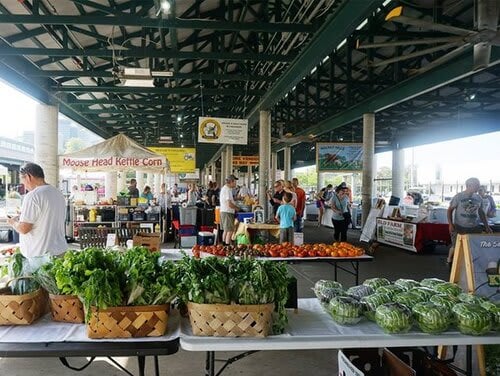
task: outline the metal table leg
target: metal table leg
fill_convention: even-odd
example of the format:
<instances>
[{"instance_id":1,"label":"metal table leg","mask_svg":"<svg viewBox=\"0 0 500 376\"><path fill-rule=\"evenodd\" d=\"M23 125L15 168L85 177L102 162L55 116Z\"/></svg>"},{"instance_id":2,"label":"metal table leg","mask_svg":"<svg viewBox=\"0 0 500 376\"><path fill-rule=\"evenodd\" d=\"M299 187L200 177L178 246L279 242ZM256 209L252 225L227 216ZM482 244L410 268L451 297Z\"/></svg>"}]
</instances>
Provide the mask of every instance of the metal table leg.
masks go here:
<instances>
[{"instance_id":1,"label":"metal table leg","mask_svg":"<svg viewBox=\"0 0 500 376\"><path fill-rule=\"evenodd\" d=\"M145 356L139 356L137 357L138 361L139 375L141 376L145 376Z\"/></svg>"},{"instance_id":2,"label":"metal table leg","mask_svg":"<svg viewBox=\"0 0 500 376\"><path fill-rule=\"evenodd\" d=\"M337 275L338 273L337 264L338 263L334 262L334 280L337 281Z\"/></svg>"},{"instance_id":3,"label":"metal table leg","mask_svg":"<svg viewBox=\"0 0 500 376\"><path fill-rule=\"evenodd\" d=\"M211 351L207 351L206 354L205 376L215 376L215 352Z\"/></svg>"},{"instance_id":4,"label":"metal table leg","mask_svg":"<svg viewBox=\"0 0 500 376\"><path fill-rule=\"evenodd\" d=\"M472 370L472 345L467 345L466 348L466 374L467 376L471 376L473 375Z\"/></svg>"}]
</instances>

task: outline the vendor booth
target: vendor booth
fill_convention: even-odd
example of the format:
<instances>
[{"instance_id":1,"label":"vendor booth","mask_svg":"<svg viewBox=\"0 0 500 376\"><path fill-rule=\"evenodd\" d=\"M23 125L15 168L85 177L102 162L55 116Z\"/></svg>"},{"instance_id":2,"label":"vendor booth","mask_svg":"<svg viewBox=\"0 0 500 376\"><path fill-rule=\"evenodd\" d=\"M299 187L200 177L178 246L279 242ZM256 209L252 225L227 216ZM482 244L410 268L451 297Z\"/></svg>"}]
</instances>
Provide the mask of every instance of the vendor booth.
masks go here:
<instances>
[{"instance_id":1,"label":"vendor booth","mask_svg":"<svg viewBox=\"0 0 500 376\"><path fill-rule=\"evenodd\" d=\"M116 196L116 178L107 182L105 200L99 200L95 191L79 191L75 193L72 202L68 202L67 230L67 238L78 237L79 227L111 227L143 228L150 232L160 230L161 220L160 208L144 199L136 199L125 196ZM59 162L61 169L67 168L75 172L126 172L132 170L150 173L165 173L170 165L164 156L153 152L142 146L123 134L119 134L107 140L77 152L61 155Z\"/></svg>"}]
</instances>

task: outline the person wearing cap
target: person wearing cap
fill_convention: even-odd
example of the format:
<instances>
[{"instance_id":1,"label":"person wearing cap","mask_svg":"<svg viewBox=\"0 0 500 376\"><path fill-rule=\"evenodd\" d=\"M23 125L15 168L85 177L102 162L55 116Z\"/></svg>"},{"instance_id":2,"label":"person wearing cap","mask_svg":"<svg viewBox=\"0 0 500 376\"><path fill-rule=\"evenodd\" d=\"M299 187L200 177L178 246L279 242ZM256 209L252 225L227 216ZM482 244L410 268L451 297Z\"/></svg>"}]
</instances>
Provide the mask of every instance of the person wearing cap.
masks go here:
<instances>
[{"instance_id":1,"label":"person wearing cap","mask_svg":"<svg viewBox=\"0 0 500 376\"><path fill-rule=\"evenodd\" d=\"M225 179L226 184L221 188L220 193L220 219L221 225L223 232L223 244L231 244L233 232L234 232L234 224L235 212L238 208L234 201L232 191L236 186L236 181L238 180L234 175L230 175Z\"/></svg>"},{"instance_id":2,"label":"person wearing cap","mask_svg":"<svg viewBox=\"0 0 500 376\"><path fill-rule=\"evenodd\" d=\"M37 164L33 163L26 163L20 170L20 177L21 181L30 192L24 197L19 218L10 218L6 221L20 234L20 251L22 255L29 259L44 257L48 255L58 255L67 250L67 244L65 234L66 202L63 195L58 189L46 183L43 168Z\"/></svg>"}]
</instances>

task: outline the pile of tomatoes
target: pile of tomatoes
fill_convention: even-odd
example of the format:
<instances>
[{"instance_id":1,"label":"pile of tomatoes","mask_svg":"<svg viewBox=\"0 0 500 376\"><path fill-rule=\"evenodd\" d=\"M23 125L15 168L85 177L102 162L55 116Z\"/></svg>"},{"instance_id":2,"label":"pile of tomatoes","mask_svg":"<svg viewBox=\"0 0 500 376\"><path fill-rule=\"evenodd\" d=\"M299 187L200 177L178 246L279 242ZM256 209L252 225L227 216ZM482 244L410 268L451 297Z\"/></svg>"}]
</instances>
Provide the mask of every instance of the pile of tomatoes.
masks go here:
<instances>
[{"instance_id":1,"label":"pile of tomatoes","mask_svg":"<svg viewBox=\"0 0 500 376\"><path fill-rule=\"evenodd\" d=\"M356 257L364 254L364 250L347 242L337 242L332 244L319 243L313 244L293 245L289 243L275 244L259 244L249 245L227 246L220 245L204 246L198 245L194 246L192 250L195 257L199 257L201 252L209 253L218 256L263 257L298 257L302 258L309 257Z\"/></svg>"}]
</instances>

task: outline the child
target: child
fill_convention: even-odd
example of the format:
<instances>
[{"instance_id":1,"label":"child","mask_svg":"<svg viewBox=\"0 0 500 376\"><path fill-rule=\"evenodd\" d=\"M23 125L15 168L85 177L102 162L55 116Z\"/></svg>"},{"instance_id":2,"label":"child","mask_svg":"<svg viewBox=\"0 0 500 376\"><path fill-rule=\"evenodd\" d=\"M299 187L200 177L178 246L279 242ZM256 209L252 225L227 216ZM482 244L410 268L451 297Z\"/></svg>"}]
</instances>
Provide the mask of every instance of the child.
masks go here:
<instances>
[{"instance_id":1,"label":"child","mask_svg":"<svg viewBox=\"0 0 500 376\"><path fill-rule=\"evenodd\" d=\"M293 197L292 193L288 192L284 192L283 199L283 204L279 206L276 214L276 218L280 223L280 243L288 242L293 245L294 237L294 222L296 219L296 213L295 209L291 204Z\"/></svg>"}]
</instances>

